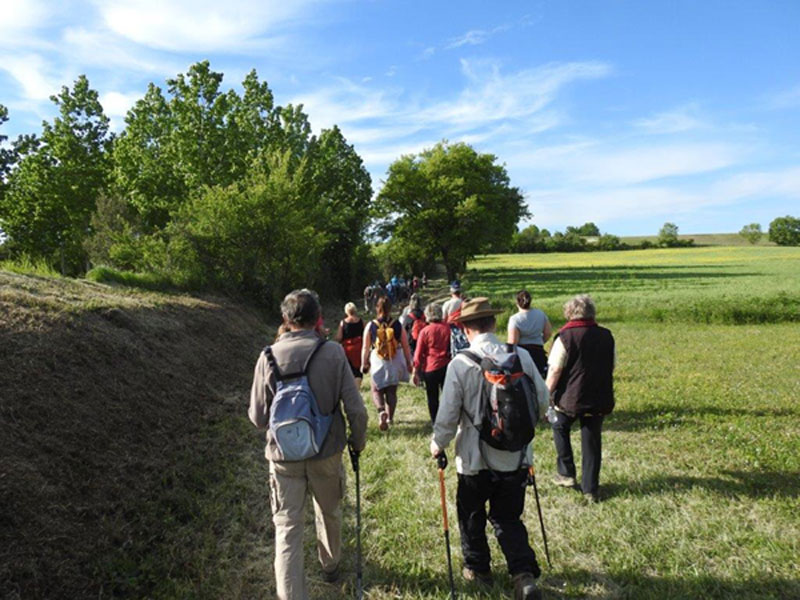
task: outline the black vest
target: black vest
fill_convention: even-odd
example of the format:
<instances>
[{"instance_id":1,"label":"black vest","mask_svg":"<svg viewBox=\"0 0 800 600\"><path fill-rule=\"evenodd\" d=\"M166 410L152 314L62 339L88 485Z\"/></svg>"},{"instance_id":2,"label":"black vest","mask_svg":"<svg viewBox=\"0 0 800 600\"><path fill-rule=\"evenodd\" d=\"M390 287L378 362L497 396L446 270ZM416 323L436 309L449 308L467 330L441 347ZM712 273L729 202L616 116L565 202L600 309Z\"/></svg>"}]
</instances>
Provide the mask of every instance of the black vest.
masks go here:
<instances>
[{"instance_id":1,"label":"black vest","mask_svg":"<svg viewBox=\"0 0 800 600\"><path fill-rule=\"evenodd\" d=\"M613 379L614 357L614 338L609 330L600 326L568 328L558 335L566 350L567 360L560 376L555 392L555 404L566 413L574 416L588 413L598 415L610 414L614 407Z\"/></svg>"}]
</instances>

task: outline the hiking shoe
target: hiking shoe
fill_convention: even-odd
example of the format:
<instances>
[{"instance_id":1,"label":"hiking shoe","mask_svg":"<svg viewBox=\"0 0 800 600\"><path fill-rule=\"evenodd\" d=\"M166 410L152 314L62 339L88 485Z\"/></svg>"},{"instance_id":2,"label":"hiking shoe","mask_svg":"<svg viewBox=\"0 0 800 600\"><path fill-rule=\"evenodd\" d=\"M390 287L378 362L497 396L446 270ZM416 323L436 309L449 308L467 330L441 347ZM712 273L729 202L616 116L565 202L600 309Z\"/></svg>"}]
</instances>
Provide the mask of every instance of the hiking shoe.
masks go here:
<instances>
[{"instance_id":1,"label":"hiking shoe","mask_svg":"<svg viewBox=\"0 0 800 600\"><path fill-rule=\"evenodd\" d=\"M594 504L599 502L599 499L598 494L588 492L583 494L585 499L589 502L589 503Z\"/></svg>"},{"instance_id":2,"label":"hiking shoe","mask_svg":"<svg viewBox=\"0 0 800 600\"><path fill-rule=\"evenodd\" d=\"M388 417L388 413L382 411L379 415L379 429L382 431L386 431L389 426Z\"/></svg>"},{"instance_id":3,"label":"hiking shoe","mask_svg":"<svg viewBox=\"0 0 800 600\"><path fill-rule=\"evenodd\" d=\"M477 571L465 566L462 570L462 575L465 580L471 582L476 582L486 586L492 586L493 582L493 579L491 571Z\"/></svg>"},{"instance_id":4,"label":"hiking shoe","mask_svg":"<svg viewBox=\"0 0 800 600\"><path fill-rule=\"evenodd\" d=\"M322 577L325 582L330 583L334 583L338 581L340 577L340 569L338 564L332 571L322 571Z\"/></svg>"},{"instance_id":5,"label":"hiking shoe","mask_svg":"<svg viewBox=\"0 0 800 600\"><path fill-rule=\"evenodd\" d=\"M555 485L563 487L576 487L577 483L575 477L566 476L556 473L552 481Z\"/></svg>"},{"instance_id":6,"label":"hiking shoe","mask_svg":"<svg viewBox=\"0 0 800 600\"><path fill-rule=\"evenodd\" d=\"M537 586L535 579L532 573L519 573L513 577L514 589L514 600L541 600L542 596L541 592Z\"/></svg>"}]
</instances>

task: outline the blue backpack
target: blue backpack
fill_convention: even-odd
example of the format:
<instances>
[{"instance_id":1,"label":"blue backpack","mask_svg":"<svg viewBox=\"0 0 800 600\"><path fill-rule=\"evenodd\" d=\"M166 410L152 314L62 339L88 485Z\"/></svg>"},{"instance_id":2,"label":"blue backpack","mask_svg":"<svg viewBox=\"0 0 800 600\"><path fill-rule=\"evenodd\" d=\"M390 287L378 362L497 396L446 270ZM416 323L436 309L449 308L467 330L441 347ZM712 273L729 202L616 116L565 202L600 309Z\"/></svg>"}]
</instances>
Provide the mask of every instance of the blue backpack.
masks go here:
<instances>
[{"instance_id":1,"label":"blue backpack","mask_svg":"<svg viewBox=\"0 0 800 600\"><path fill-rule=\"evenodd\" d=\"M272 431L283 461L299 461L311 458L318 454L327 435L333 420L333 413L326 415L321 413L317 401L308 381L307 372L309 363L326 340L320 340L305 362L301 373L281 374L269 345L263 350L276 379L276 390L270 409L269 427Z\"/></svg>"}]
</instances>

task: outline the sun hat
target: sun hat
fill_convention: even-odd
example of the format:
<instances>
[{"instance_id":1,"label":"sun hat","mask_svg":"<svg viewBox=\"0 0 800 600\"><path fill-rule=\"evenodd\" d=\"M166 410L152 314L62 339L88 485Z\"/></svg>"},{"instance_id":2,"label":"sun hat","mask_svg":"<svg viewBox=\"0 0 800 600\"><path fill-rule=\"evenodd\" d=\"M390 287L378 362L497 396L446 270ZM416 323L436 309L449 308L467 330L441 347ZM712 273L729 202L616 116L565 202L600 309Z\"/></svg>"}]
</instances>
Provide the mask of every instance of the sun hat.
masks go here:
<instances>
[{"instance_id":1,"label":"sun hat","mask_svg":"<svg viewBox=\"0 0 800 600\"><path fill-rule=\"evenodd\" d=\"M487 297L478 297L465 301L461 306L461 312L458 321L462 322L466 322L502 313L503 309L493 309Z\"/></svg>"}]
</instances>

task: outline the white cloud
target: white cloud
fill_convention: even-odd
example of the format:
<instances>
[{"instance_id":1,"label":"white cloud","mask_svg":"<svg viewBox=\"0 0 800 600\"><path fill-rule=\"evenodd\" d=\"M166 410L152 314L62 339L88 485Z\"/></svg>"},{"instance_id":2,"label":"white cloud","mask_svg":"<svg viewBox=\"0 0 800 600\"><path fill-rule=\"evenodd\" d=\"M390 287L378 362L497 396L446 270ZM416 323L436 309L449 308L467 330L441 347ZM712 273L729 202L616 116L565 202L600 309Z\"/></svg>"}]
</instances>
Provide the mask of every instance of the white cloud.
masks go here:
<instances>
[{"instance_id":1,"label":"white cloud","mask_svg":"<svg viewBox=\"0 0 800 600\"><path fill-rule=\"evenodd\" d=\"M655 134L663 134L676 133L699 129L706 127L706 124L694 115L698 110L697 105L693 103L668 111L659 113L651 117L641 119L634 121L634 126L648 133Z\"/></svg>"},{"instance_id":2,"label":"white cloud","mask_svg":"<svg viewBox=\"0 0 800 600\"><path fill-rule=\"evenodd\" d=\"M20 0L2 3L2 19L0 19L0 40L3 45L18 41L21 36L47 22L51 14L45 2L33 0L24 1Z\"/></svg>"},{"instance_id":3,"label":"white cloud","mask_svg":"<svg viewBox=\"0 0 800 600\"><path fill-rule=\"evenodd\" d=\"M26 99L36 101L47 100L51 95L56 94L65 83L64 77L54 74L48 62L39 54L26 54L22 55L6 54L0 54L0 69L7 71L19 84Z\"/></svg>"},{"instance_id":4,"label":"white cloud","mask_svg":"<svg viewBox=\"0 0 800 600\"><path fill-rule=\"evenodd\" d=\"M471 30L460 36L451 40L445 47L445 49L453 49L468 45L479 45L484 43L498 33L509 30L511 27L508 25L501 25L489 30L475 29L477 30Z\"/></svg>"},{"instance_id":5,"label":"white cloud","mask_svg":"<svg viewBox=\"0 0 800 600\"><path fill-rule=\"evenodd\" d=\"M118 68L137 71L170 75L178 72L185 66L177 61L145 51L128 41L105 30L92 30L81 27L64 29L63 41L66 46L66 52L71 60L84 65L92 65L102 67L106 69Z\"/></svg>"},{"instance_id":6,"label":"white cloud","mask_svg":"<svg viewBox=\"0 0 800 600\"><path fill-rule=\"evenodd\" d=\"M260 37L279 25L283 25L304 13L311 2L307 0L294 0L287 2L276 0L227 0L221 3L216 0L173 0L166 2L159 0L94 0L107 26L115 33L144 46L171 51L221 51L238 52L259 45L266 47L277 41Z\"/></svg>"}]
</instances>

